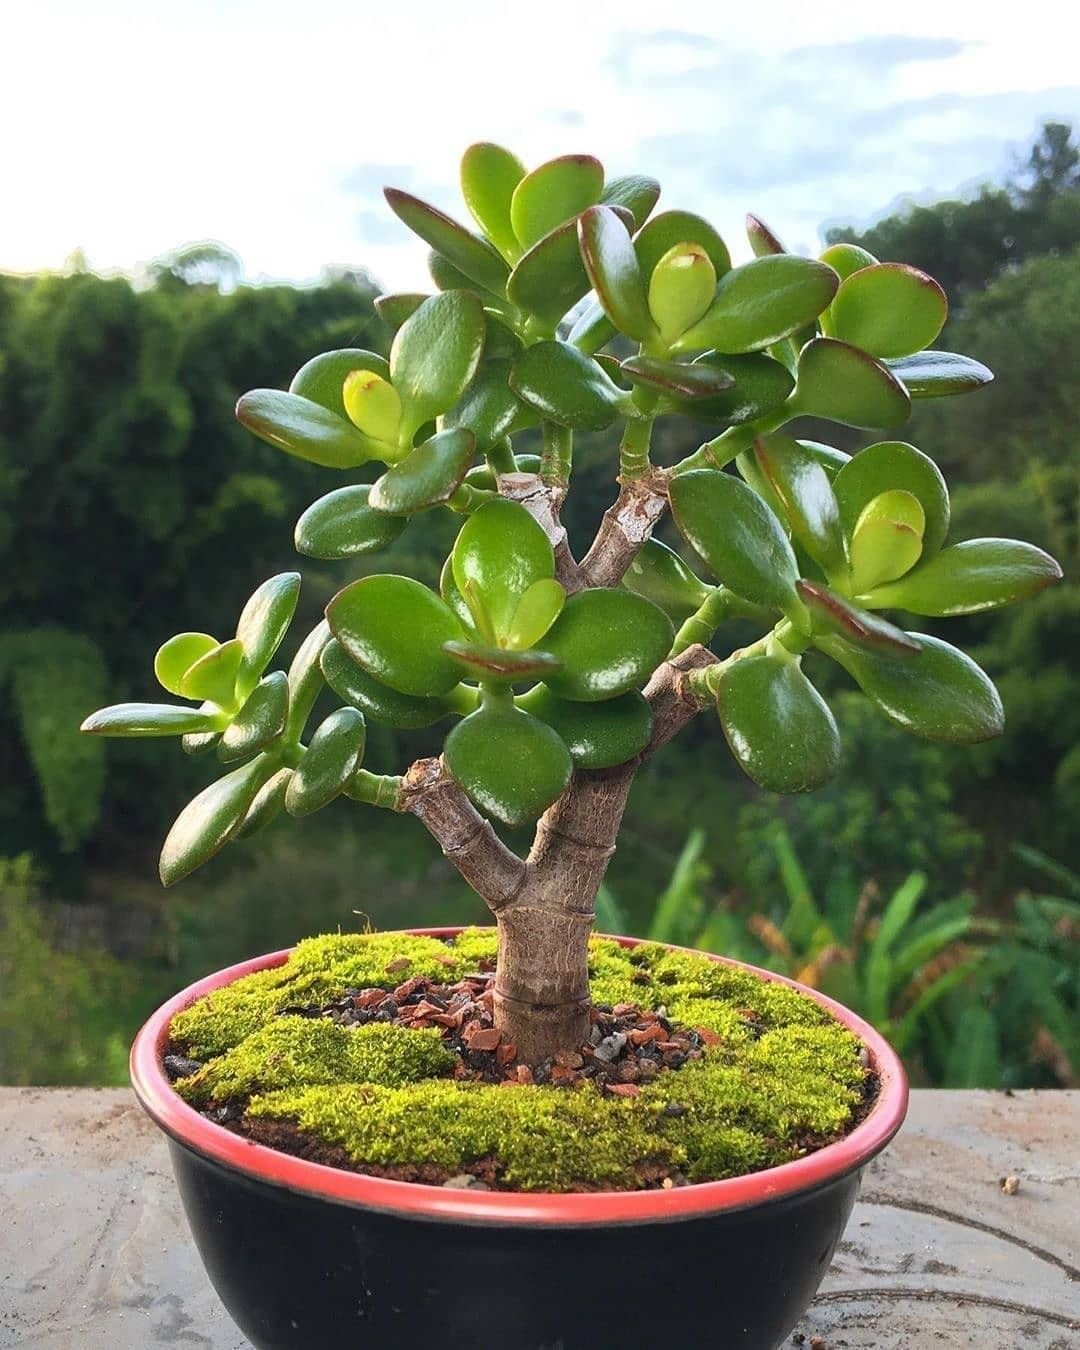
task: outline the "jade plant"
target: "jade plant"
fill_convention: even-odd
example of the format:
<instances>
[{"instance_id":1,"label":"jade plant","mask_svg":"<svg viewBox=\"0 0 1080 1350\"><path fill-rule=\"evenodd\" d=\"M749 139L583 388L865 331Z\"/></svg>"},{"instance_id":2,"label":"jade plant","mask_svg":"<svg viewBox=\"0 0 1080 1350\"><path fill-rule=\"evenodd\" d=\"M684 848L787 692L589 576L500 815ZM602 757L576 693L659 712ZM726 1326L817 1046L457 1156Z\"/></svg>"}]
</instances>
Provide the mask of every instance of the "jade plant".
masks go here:
<instances>
[{"instance_id":1,"label":"jade plant","mask_svg":"<svg viewBox=\"0 0 1080 1350\"><path fill-rule=\"evenodd\" d=\"M931 741L978 742L1002 731L1002 705L990 678L967 656L935 635L904 631L898 617L967 615L1030 596L1061 576L1056 561L1031 544L992 537L949 543L949 496L940 471L923 451L901 440L880 440L852 456L786 427L800 417L889 432L907 420L913 399L968 394L992 378L977 360L932 348L948 312L942 288L920 271L840 243L816 259L790 254L758 218L747 217L753 260L737 265L707 220L679 209L655 213L660 184L644 175L606 179L601 163L585 154L560 157L529 171L505 148L478 143L463 156L460 185L478 233L404 191L386 190L390 209L428 245L436 294L384 294L375 304L394 335L388 358L353 348L315 355L284 390L258 389L239 398L238 420L263 441L349 478L313 503L296 522L295 547L314 559L364 559L386 548L423 512L452 511L462 522L436 591L407 576L369 570L342 588L285 670L268 670L297 606L299 574L273 576L245 603L234 637L182 632L157 651L155 676L181 703L120 704L91 715L83 730L119 736L177 736L188 753L211 752L224 771L182 811L163 845L160 874L168 886L284 812L302 818L338 798L416 816L495 915L499 939L494 1018L528 1063L584 1041L589 1015L587 936L631 784L640 765L702 711L714 713L737 763L762 788L781 793L812 790L836 771L841 750L833 714L803 667L808 651L836 662L891 721ZM583 557L573 556L560 515L571 487L575 437L621 424L613 499ZM450 726L431 756L386 774L363 764L367 721L401 729ZM681 462L661 467L650 458L654 426L673 414L705 424L703 444ZM732 618L757 624L761 636L734 651L717 639ZM669 510L691 561L652 537ZM525 858L495 832L536 822ZM309 730L314 703L327 685L342 705Z\"/></svg>"}]
</instances>

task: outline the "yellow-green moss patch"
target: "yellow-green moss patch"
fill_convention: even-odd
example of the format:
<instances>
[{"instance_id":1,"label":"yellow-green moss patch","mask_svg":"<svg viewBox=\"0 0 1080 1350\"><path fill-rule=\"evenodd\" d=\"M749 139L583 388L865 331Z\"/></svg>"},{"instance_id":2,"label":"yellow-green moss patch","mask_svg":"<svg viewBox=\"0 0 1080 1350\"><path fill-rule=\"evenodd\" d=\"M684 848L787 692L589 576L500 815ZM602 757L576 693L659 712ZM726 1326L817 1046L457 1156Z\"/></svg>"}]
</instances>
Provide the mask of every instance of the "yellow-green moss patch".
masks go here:
<instances>
[{"instance_id":1,"label":"yellow-green moss patch","mask_svg":"<svg viewBox=\"0 0 1080 1350\"><path fill-rule=\"evenodd\" d=\"M489 930L467 930L454 943L391 934L327 936L301 943L285 966L245 978L190 1007L173 1020L173 1041L207 1063L197 1074L176 1084L185 1098L199 1105L241 1100L251 1121L282 1121L340 1151L358 1168L433 1165L453 1174L496 1159L500 1183L527 1191L633 1187L665 1173L701 1182L779 1164L844 1133L862 1100L865 1077L858 1041L815 1002L788 988L693 954L673 953L654 943L630 949L596 938L590 948L591 987L595 1002L664 1010L675 1023L711 1032L704 1056L646 1082L636 1097L607 1096L591 1080L574 1088L492 1085L446 1077L456 1061L435 1030L411 1030L387 1022L345 1027L329 1019L281 1015L284 1008L331 1003L351 988L392 988L415 975L451 984L496 956L495 934Z\"/></svg>"}]
</instances>

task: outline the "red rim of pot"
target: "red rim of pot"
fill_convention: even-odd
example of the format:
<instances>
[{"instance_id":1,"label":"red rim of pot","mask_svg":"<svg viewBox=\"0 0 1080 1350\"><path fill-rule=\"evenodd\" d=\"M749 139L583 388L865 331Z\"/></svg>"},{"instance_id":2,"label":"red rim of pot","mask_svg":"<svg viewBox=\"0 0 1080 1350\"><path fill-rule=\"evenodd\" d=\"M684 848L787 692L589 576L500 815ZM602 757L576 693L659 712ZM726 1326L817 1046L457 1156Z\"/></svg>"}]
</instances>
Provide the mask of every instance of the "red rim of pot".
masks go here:
<instances>
[{"instance_id":1,"label":"red rim of pot","mask_svg":"<svg viewBox=\"0 0 1080 1350\"><path fill-rule=\"evenodd\" d=\"M744 1209L819 1187L864 1165L887 1145L902 1123L907 1109L908 1083L899 1057L875 1029L842 1005L815 990L756 967L707 953L695 953L802 991L826 1008L864 1043L880 1080L878 1098L865 1119L842 1139L795 1161L739 1177L669 1189L587 1193L482 1192L384 1179L318 1164L254 1143L206 1119L177 1095L164 1071L162 1061L172 1017L198 999L246 975L282 964L290 953L286 950L258 957L218 971L183 990L159 1008L142 1027L132 1046L130 1065L133 1088L144 1109L168 1135L206 1157L256 1180L322 1199L421 1218L504 1224L596 1225L673 1220ZM448 938L462 931L456 927L406 930L412 934ZM624 946L637 946L641 939L617 937Z\"/></svg>"}]
</instances>

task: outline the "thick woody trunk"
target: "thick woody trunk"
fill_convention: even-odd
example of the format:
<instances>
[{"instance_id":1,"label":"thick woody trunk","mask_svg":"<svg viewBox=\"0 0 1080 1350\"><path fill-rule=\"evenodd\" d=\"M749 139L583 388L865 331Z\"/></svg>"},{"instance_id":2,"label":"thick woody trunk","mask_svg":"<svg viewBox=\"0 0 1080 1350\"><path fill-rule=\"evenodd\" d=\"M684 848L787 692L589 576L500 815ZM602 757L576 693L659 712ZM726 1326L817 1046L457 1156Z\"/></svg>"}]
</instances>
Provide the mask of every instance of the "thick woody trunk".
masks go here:
<instances>
[{"instance_id":1,"label":"thick woody trunk","mask_svg":"<svg viewBox=\"0 0 1080 1350\"><path fill-rule=\"evenodd\" d=\"M590 1022L588 971L588 939L593 914L564 913L523 903L497 915L499 946L494 1010L495 1024L515 1046L520 1061L536 1066L563 1050L577 1050L587 1039Z\"/></svg>"}]
</instances>

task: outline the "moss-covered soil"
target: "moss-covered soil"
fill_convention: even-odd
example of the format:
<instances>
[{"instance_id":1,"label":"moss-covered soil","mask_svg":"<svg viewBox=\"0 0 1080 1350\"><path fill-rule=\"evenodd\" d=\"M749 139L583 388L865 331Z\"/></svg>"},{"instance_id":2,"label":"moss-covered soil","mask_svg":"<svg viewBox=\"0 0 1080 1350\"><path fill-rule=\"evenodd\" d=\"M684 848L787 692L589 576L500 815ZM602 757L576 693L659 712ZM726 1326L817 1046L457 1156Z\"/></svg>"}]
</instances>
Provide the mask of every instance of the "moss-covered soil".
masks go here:
<instances>
[{"instance_id":1,"label":"moss-covered soil","mask_svg":"<svg viewBox=\"0 0 1080 1350\"><path fill-rule=\"evenodd\" d=\"M669 1185L720 1179L783 1163L841 1137L863 1113L874 1088L858 1040L811 999L740 970L649 943L629 950L602 938L592 940L591 987L598 1011L591 1043L532 1074L490 1027L490 977L495 955L495 933L477 928L451 941L391 934L325 936L301 942L285 965L246 977L195 1003L173 1019L171 1051L190 1062L171 1061L177 1091L205 1114L265 1143L356 1170L436 1183L465 1176L502 1189L560 1191Z\"/></svg>"}]
</instances>

